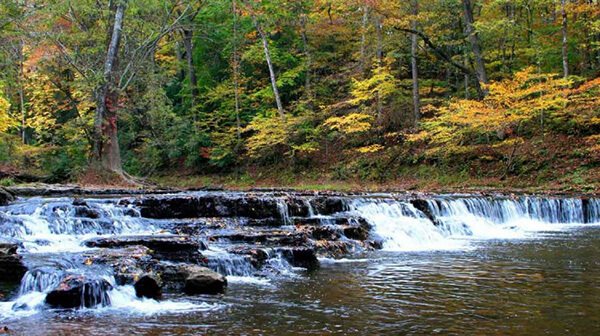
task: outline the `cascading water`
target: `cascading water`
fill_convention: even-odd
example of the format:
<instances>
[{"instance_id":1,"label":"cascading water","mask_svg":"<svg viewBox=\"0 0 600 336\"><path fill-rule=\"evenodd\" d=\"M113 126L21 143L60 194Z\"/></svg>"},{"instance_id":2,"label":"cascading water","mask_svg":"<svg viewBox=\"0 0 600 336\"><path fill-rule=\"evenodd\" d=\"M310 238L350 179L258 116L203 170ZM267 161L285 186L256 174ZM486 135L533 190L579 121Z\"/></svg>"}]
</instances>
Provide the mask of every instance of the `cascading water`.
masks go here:
<instances>
[{"instance_id":1,"label":"cascading water","mask_svg":"<svg viewBox=\"0 0 600 336\"><path fill-rule=\"evenodd\" d=\"M426 206L418 210L410 200L399 200L391 198L360 198L350 202L351 211L367 220L373 227L373 233L382 238L384 249L402 251L460 248L464 246L464 239L487 239L522 238L535 231L550 231L563 228L567 225L593 224L600 221L600 202L596 199L529 197L525 196L510 198L504 197L440 196L419 203Z\"/></svg>"}]
</instances>

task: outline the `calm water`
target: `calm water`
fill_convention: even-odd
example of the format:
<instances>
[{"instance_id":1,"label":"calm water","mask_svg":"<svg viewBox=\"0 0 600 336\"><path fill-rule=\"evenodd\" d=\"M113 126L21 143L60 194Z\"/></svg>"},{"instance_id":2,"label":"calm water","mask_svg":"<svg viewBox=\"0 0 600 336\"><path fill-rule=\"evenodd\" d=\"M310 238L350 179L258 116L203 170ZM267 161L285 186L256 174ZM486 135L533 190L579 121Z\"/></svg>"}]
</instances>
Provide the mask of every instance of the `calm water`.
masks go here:
<instances>
[{"instance_id":1,"label":"calm water","mask_svg":"<svg viewBox=\"0 0 600 336\"><path fill-rule=\"evenodd\" d=\"M256 334L273 335L308 334L600 334L600 226L579 226L561 231L538 232L525 239L473 241L460 250L417 252L375 252L342 262L322 262L321 269L310 274L303 273L262 283L232 282L224 296L200 296L192 299L174 296L167 298L175 304L197 304L188 310L176 311L147 309L153 302L141 302L146 306L143 314L133 309L108 308L104 309L62 312L44 310L33 315L1 321L15 334L39 335L64 334L182 335L205 333L210 334Z\"/></svg>"}]
</instances>

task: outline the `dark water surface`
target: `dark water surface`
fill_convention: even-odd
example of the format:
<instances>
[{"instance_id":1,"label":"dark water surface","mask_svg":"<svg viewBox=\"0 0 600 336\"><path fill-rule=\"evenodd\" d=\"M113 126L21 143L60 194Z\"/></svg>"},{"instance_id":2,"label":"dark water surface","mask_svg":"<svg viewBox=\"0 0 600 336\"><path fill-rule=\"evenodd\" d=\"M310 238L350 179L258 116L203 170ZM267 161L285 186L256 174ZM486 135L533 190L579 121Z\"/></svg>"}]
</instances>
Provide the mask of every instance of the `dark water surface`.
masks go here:
<instances>
[{"instance_id":1,"label":"dark water surface","mask_svg":"<svg viewBox=\"0 0 600 336\"><path fill-rule=\"evenodd\" d=\"M581 226L554 232L539 232L526 239L474 241L469 244L470 248L455 251L399 252L377 251L342 262L323 262L319 270L261 284L231 282L224 296L200 296L190 299L199 304L206 304L206 309L179 312L165 311L139 313L132 309L122 310L115 308L102 310L62 311L43 310L34 315L3 321L14 334L39 335L65 334L126 335L255 334L274 335L311 334L580 334L590 335L600 334L600 226ZM178 301L179 297L172 296L168 300Z\"/></svg>"}]
</instances>

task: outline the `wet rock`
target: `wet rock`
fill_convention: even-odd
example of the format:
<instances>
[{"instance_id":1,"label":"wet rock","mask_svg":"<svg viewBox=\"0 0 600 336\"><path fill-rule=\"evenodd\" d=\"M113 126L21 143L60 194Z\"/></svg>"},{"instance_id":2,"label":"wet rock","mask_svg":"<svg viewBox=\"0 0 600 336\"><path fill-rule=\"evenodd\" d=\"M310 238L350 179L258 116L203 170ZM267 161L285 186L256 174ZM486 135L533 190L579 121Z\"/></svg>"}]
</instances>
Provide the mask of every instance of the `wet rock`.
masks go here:
<instances>
[{"instance_id":1,"label":"wet rock","mask_svg":"<svg viewBox=\"0 0 600 336\"><path fill-rule=\"evenodd\" d=\"M155 258L161 260L166 260L182 262L196 262L204 257L197 251L201 248L206 249L205 245L198 242L185 235L173 236L175 235L155 235L153 236L125 236L105 238L94 238L84 242L85 246L90 247L113 248L141 245L151 249L150 254Z\"/></svg>"},{"instance_id":2,"label":"wet rock","mask_svg":"<svg viewBox=\"0 0 600 336\"><path fill-rule=\"evenodd\" d=\"M0 206L5 206L7 205L15 199L13 195L5 189L4 188L0 188Z\"/></svg>"},{"instance_id":3,"label":"wet rock","mask_svg":"<svg viewBox=\"0 0 600 336\"><path fill-rule=\"evenodd\" d=\"M86 307L105 306L110 304L110 298L107 292L113 288L105 279L90 279L80 276L71 275L62 279L58 287L48 293L45 300L48 305L59 308L73 308Z\"/></svg>"},{"instance_id":4,"label":"wet rock","mask_svg":"<svg viewBox=\"0 0 600 336\"><path fill-rule=\"evenodd\" d=\"M100 213L95 209L90 208L90 207L86 205L84 206L75 206L74 211L75 209L75 216L78 217L82 217L86 218L95 219L100 218Z\"/></svg>"},{"instance_id":5,"label":"wet rock","mask_svg":"<svg viewBox=\"0 0 600 336\"><path fill-rule=\"evenodd\" d=\"M312 239L319 240L327 239L328 240L336 240L340 238L340 234L338 229L333 226L304 226L299 229L309 233Z\"/></svg>"},{"instance_id":6,"label":"wet rock","mask_svg":"<svg viewBox=\"0 0 600 336\"><path fill-rule=\"evenodd\" d=\"M99 264L108 266L112 268L117 285L133 284L137 279L145 273L151 270L154 263L150 254L150 249L144 246L139 245L122 248L110 249L104 249L88 252L84 254L85 260L85 265L94 266Z\"/></svg>"},{"instance_id":7,"label":"wet rock","mask_svg":"<svg viewBox=\"0 0 600 336\"><path fill-rule=\"evenodd\" d=\"M269 255L265 249L242 246L239 246L228 249L228 252L233 254L242 255L246 256L252 265L256 268L261 268L268 259Z\"/></svg>"},{"instance_id":8,"label":"wet rock","mask_svg":"<svg viewBox=\"0 0 600 336\"><path fill-rule=\"evenodd\" d=\"M142 297L154 299L159 300L162 296L162 282L155 276L151 274L145 274L136 281L134 285L137 297Z\"/></svg>"},{"instance_id":9,"label":"wet rock","mask_svg":"<svg viewBox=\"0 0 600 336\"><path fill-rule=\"evenodd\" d=\"M85 199L81 198L75 197L72 203L72 205L77 206L87 206L87 203Z\"/></svg>"},{"instance_id":10,"label":"wet rock","mask_svg":"<svg viewBox=\"0 0 600 336\"><path fill-rule=\"evenodd\" d=\"M282 218L282 214L279 207L277 199L271 198L264 198L253 196L237 196L211 195L202 195L198 196L149 197L136 200L136 204L140 207L140 212L142 217L159 219L180 218L219 217L244 217L256 219L269 218Z\"/></svg>"},{"instance_id":11,"label":"wet rock","mask_svg":"<svg viewBox=\"0 0 600 336\"><path fill-rule=\"evenodd\" d=\"M346 210L344 199L340 197L325 197L321 196L314 198L311 202L312 207L313 206L315 213L322 215L330 215L335 213L342 212Z\"/></svg>"},{"instance_id":12,"label":"wet rock","mask_svg":"<svg viewBox=\"0 0 600 336\"><path fill-rule=\"evenodd\" d=\"M287 206L287 210L290 216L301 217L309 217L309 210L308 203L301 198L295 197L288 197L284 199Z\"/></svg>"},{"instance_id":13,"label":"wet rock","mask_svg":"<svg viewBox=\"0 0 600 336\"><path fill-rule=\"evenodd\" d=\"M412 199L414 200L410 200L410 202L415 208L423 213L429 219L433 222L435 223L435 218L432 213L429 207L427 200L421 199Z\"/></svg>"},{"instance_id":14,"label":"wet rock","mask_svg":"<svg viewBox=\"0 0 600 336\"><path fill-rule=\"evenodd\" d=\"M368 229L363 226L349 226L343 228L343 235L350 239L359 240L363 241L368 239L369 237L369 229Z\"/></svg>"},{"instance_id":15,"label":"wet rock","mask_svg":"<svg viewBox=\"0 0 600 336\"><path fill-rule=\"evenodd\" d=\"M303 247L298 247L294 248L283 248L277 249L282 255L289 263L295 267L301 267L306 268L310 270L315 269L319 267L319 263L313 248Z\"/></svg>"},{"instance_id":16,"label":"wet rock","mask_svg":"<svg viewBox=\"0 0 600 336\"><path fill-rule=\"evenodd\" d=\"M307 245L309 242L307 232L247 232L238 233L210 236L208 241L216 241L225 240L236 243L242 243L259 244L269 246L298 246Z\"/></svg>"},{"instance_id":17,"label":"wet rock","mask_svg":"<svg viewBox=\"0 0 600 336\"><path fill-rule=\"evenodd\" d=\"M226 277L207 268L195 265L182 265L180 269L184 274L188 274L185 281L184 292L189 295L202 294L217 294L223 292L227 284Z\"/></svg>"},{"instance_id":18,"label":"wet rock","mask_svg":"<svg viewBox=\"0 0 600 336\"><path fill-rule=\"evenodd\" d=\"M18 283L26 272L27 272L27 268L24 264L21 256L17 254L17 250L20 246L20 244L14 243L0 243L0 281L5 282L13 282Z\"/></svg>"}]
</instances>

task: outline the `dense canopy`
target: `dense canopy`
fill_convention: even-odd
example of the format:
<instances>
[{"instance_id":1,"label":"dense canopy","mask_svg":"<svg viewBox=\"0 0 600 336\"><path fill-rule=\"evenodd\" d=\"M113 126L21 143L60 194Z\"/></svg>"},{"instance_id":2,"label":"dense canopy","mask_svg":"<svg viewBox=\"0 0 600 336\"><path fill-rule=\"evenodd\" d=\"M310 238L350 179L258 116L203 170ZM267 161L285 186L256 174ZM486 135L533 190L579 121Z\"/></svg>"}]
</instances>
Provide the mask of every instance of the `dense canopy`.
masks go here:
<instances>
[{"instance_id":1,"label":"dense canopy","mask_svg":"<svg viewBox=\"0 0 600 336\"><path fill-rule=\"evenodd\" d=\"M56 181L77 180L88 169L111 171L127 179L165 174L228 174L257 179L264 172L285 182L285 178L389 180L407 177L454 176L503 179L536 173L539 180L556 178L576 162L581 169L593 169L600 164L600 3L596 0L261 0L93 0L5 0L0 5L0 167L32 171Z\"/></svg>"}]
</instances>

